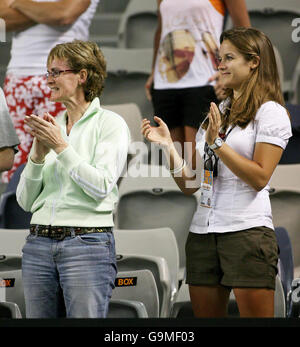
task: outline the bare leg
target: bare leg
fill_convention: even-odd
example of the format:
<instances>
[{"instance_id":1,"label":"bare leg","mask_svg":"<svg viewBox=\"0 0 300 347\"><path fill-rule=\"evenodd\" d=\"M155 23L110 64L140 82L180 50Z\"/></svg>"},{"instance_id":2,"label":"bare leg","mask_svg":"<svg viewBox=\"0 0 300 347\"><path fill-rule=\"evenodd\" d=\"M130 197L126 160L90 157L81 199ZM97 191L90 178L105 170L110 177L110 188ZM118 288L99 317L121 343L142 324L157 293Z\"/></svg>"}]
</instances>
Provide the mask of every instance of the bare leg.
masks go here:
<instances>
[{"instance_id":1,"label":"bare leg","mask_svg":"<svg viewBox=\"0 0 300 347\"><path fill-rule=\"evenodd\" d=\"M215 286L189 286L190 295L194 314L198 318L203 318L226 317L227 315L227 309L230 291L230 290L222 286L219 285Z\"/></svg>"},{"instance_id":2,"label":"bare leg","mask_svg":"<svg viewBox=\"0 0 300 347\"><path fill-rule=\"evenodd\" d=\"M181 148L183 149L184 141L184 132L182 127L178 127L170 129L171 139L172 137L173 142L179 142L181 144Z\"/></svg>"},{"instance_id":3,"label":"bare leg","mask_svg":"<svg viewBox=\"0 0 300 347\"><path fill-rule=\"evenodd\" d=\"M241 317L274 317L274 290L262 288L234 288L233 290L235 295Z\"/></svg>"}]
</instances>

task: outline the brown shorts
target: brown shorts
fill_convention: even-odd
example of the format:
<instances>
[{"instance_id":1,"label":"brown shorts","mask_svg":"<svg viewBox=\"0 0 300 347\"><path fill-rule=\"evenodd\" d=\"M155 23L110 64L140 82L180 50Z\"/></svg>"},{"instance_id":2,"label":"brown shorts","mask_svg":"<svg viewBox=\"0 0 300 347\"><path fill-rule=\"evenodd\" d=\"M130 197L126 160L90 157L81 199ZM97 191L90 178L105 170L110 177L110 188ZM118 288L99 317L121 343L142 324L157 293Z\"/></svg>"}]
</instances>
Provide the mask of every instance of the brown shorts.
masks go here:
<instances>
[{"instance_id":1,"label":"brown shorts","mask_svg":"<svg viewBox=\"0 0 300 347\"><path fill-rule=\"evenodd\" d=\"M215 285L219 284L233 288L234 287L268 288L275 289L275 280L277 272L278 252L278 247L275 233L272 229L265 227L256 227L250 229L234 232L201 234L189 233L186 244L186 272L187 270L186 282L191 285Z\"/></svg>"}]
</instances>

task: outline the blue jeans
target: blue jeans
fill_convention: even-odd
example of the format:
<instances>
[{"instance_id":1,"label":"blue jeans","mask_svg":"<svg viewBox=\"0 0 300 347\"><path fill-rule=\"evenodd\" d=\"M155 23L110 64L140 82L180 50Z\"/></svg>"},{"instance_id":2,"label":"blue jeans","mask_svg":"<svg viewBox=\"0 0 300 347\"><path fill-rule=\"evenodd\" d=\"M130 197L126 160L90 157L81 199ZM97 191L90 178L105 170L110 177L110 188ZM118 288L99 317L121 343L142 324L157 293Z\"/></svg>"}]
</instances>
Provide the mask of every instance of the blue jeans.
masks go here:
<instances>
[{"instance_id":1,"label":"blue jeans","mask_svg":"<svg viewBox=\"0 0 300 347\"><path fill-rule=\"evenodd\" d=\"M115 244L113 233L92 233L71 237L67 237L61 241L33 235L29 235L23 248L22 271L26 310L26 318L58 318L63 293L63 300L67 318L105 318L107 314L109 301L111 296L117 271L116 267Z\"/></svg>"}]
</instances>

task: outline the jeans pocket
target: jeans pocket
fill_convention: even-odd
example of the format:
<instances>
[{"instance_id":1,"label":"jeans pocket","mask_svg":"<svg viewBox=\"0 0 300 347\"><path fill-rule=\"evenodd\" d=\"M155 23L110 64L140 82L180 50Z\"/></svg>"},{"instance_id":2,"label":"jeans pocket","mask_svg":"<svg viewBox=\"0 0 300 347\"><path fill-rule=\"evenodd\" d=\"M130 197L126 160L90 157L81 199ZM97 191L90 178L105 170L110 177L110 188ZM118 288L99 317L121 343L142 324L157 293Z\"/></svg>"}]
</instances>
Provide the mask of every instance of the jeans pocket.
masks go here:
<instances>
[{"instance_id":1,"label":"jeans pocket","mask_svg":"<svg viewBox=\"0 0 300 347\"><path fill-rule=\"evenodd\" d=\"M89 234L85 234L77 236L77 238L81 243L91 245L99 245L108 246L110 243L107 233L93 233Z\"/></svg>"},{"instance_id":2,"label":"jeans pocket","mask_svg":"<svg viewBox=\"0 0 300 347\"><path fill-rule=\"evenodd\" d=\"M34 240L38 237L36 236L38 235L32 234L31 233L27 235L25 239L27 243L28 242Z\"/></svg>"}]
</instances>

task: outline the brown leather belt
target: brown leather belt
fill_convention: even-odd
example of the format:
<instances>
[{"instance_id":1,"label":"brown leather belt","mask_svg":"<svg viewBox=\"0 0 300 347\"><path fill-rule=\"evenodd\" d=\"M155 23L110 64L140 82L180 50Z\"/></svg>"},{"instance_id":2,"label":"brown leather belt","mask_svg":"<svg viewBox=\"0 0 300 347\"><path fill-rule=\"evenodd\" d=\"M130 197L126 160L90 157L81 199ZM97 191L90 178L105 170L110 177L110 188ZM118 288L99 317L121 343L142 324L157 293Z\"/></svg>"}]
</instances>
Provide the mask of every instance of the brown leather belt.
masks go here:
<instances>
[{"instance_id":1,"label":"brown leather belt","mask_svg":"<svg viewBox=\"0 0 300 347\"><path fill-rule=\"evenodd\" d=\"M51 238L51 239L62 240L66 237L74 235L76 235L74 236L86 234L93 233L112 232L112 227L68 227L56 226L36 225L31 225L29 229L30 229L30 234L36 235L39 236Z\"/></svg>"}]
</instances>

